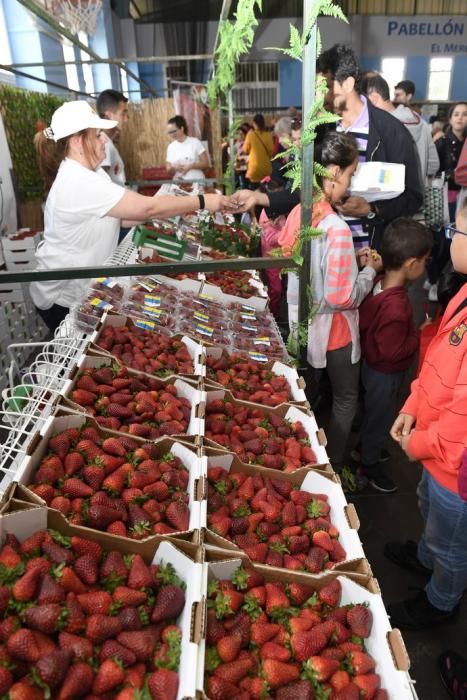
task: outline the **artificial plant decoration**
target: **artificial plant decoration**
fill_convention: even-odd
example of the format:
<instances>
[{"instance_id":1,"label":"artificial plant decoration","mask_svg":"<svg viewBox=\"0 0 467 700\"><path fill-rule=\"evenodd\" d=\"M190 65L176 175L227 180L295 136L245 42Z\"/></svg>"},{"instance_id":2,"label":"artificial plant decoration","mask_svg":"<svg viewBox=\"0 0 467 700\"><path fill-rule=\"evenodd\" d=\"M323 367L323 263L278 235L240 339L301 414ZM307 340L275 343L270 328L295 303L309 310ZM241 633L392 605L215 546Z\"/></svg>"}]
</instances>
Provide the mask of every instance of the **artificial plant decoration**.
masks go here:
<instances>
[{"instance_id":1,"label":"artificial plant decoration","mask_svg":"<svg viewBox=\"0 0 467 700\"><path fill-rule=\"evenodd\" d=\"M253 42L255 29L258 23L255 13L255 6L261 11L262 5L262 0L238 0L237 10L234 14L235 21L225 20L220 23L218 44L215 50L215 71L213 77L207 84L208 97L211 108L217 107L224 102L228 93L235 84L236 65L241 55L247 53L251 47Z\"/></svg>"},{"instance_id":2,"label":"artificial plant decoration","mask_svg":"<svg viewBox=\"0 0 467 700\"><path fill-rule=\"evenodd\" d=\"M38 93L0 84L0 108L3 119L19 195L22 201L41 197L43 190L43 183L40 175L33 140L37 130L50 124L51 117L54 111L62 104L64 100L56 96L46 93Z\"/></svg>"}]
</instances>

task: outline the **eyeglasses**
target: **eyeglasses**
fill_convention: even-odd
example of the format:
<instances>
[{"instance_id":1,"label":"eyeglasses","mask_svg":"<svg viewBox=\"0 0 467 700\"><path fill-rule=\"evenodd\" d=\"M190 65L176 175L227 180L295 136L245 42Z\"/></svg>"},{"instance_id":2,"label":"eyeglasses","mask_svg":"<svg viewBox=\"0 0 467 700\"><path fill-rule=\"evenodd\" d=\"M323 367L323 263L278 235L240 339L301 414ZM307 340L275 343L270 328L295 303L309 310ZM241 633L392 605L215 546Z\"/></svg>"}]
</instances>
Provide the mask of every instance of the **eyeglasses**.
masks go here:
<instances>
[{"instance_id":1,"label":"eyeglasses","mask_svg":"<svg viewBox=\"0 0 467 700\"><path fill-rule=\"evenodd\" d=\"M294 118L291 123L291 126L293 130L297 130L301 128L302 126L302 120L298 118Z\"/></svg>"},{"instance_id":2,"label":"eyeglasses","mask_svg":"<svg viewBox=\"0 0 467 700\"><path fill-rule=\"evenodd\" d=\"M166 132L170 135L176 134L178 130L177 129L168 131Z\"/></svg>"},{"instance_id":3,"label":"eyeglasses","mask_svg":"<svg viewBox=\"0 0 467 700\"><path fill-rule=\"evenodd\" d=\"M445 226L445 237L452 240L453 237L457 234L465 236L467 236L467 232L461 231L454 226L448 225L450 226Z\"/></svg>"}]
</instances>

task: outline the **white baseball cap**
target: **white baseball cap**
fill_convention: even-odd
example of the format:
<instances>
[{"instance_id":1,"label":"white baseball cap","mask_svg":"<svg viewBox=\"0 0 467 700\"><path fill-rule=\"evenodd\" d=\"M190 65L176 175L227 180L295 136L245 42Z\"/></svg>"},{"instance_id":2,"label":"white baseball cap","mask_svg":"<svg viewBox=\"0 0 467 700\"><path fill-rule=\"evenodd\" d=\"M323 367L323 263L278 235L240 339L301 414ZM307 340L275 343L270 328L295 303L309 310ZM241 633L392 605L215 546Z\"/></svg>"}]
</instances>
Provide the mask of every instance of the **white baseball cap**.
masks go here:
<instances>
[{"instance_id":1,"label":"white baseball cap","mask_svg":"<svg viewBox=\"0 0 467 700\"><path fill-rule=\"evenodd\" d=\"M111 129L118 125L118 121L105 119L101 119L91 106L84 100L65 102L53 113L51 121L51 126L45 130L46 137L56 141L81 131L88 128L103 129Z\"/></svg>"}]
</instances>

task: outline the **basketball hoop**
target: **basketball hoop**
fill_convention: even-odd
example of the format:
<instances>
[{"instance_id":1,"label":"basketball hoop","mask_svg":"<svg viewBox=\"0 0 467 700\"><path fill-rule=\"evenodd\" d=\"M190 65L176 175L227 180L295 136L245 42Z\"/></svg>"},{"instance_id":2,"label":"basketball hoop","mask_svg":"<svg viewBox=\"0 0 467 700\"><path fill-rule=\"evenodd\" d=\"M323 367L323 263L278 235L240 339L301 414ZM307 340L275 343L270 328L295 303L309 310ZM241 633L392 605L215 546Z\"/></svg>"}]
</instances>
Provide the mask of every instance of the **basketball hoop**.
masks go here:
<instances>
[{"instance_id":1,"label":"basketball hoop","mask_svg":"<svg viewBox=\"0 0 467 700\"><path fill-rule=\"evenodd\" d=\"M43 0L46 9L54 15L56 19L74 34L81 32L93 35L96 31L97 16L102 6L102 0Z\"/></svg>"}]
</instances>

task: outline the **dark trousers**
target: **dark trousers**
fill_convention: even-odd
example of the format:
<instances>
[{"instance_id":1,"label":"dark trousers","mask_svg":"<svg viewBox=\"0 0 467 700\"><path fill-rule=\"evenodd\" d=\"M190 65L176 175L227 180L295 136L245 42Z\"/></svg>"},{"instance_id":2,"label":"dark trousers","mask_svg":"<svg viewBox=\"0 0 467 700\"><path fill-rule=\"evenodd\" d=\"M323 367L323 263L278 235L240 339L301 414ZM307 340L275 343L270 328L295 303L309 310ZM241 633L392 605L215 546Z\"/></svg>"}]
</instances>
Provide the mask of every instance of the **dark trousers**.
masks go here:
<instances>
[{"instance_id":1,"label":"dark trousers","mask_svg":"<svg viewBox=\"0 0 467 700\"><path fill-rule=\"evenodd\" d=\"M359 363L351 364L352 343L344 347L337 350L328 351L326 357L326 372L330 381L332 392L332 407L330 419L326 432L327 438L327 448L329 459L336 470L341 470L345 461L348 441L358 405L360 367ZM323 370L318 369L313 372L315 381L318 382Z\"/></svg>"},{"instance_id":2,"label":"dark trousers","mask_svg":"<svg viewBox=\"0 0 467 700\"><path fill-rule=\"evenodd\" d=\"M388 374L372 369L363 359L361 377L365 392L364 399L364 414L361 431L361 443L362 465L370 467L378 464L382 448L383 448L396 415L399 390L405 377L406 372Z\"/></svg>"},{"instance_id":3,"label":"dark trousers","mask_svg":"<svg viewBox=\"0 0 467 700\"><path fill-rule=\"evenodd\" d=\"M49 329L50 331L54 332L61 322L66 316L69 313L70 309L59 305L55 303L51 308L44 310L36 307L36 311L40 316Z\"/></svg>"}]
</instances>

